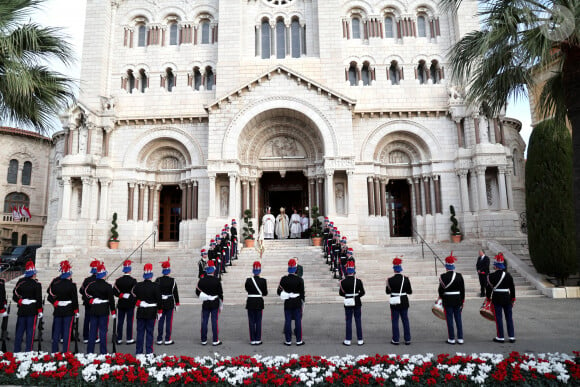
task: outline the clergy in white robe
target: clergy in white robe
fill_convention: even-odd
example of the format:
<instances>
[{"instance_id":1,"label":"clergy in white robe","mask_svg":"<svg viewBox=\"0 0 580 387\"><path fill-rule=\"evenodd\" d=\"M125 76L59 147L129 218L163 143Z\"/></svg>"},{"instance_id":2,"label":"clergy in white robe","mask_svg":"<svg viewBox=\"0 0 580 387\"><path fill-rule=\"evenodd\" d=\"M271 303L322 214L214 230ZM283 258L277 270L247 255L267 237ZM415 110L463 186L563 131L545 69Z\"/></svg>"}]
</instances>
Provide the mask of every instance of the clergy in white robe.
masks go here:
<instances>
[{"instance_id":1,"label":"clergy in white robe","mask_svg":"<svg viewBox=\"0 0 580 387\"><path fill-rule=\"evenodd\" d=\"M290 238L300 238L301 236L302 231L300 215L297 212L297 210L294 210L294 213L291 215L290 220Z\"/></svg>"},{"instance_id":2,"label":"clergy in white robe","mask_svg":"<svg viewBox=\"0 0 580 387\"><path fill-rule=\"evenodd\" d=\"M289 219L287 215L285 214L285 210L283 207L280 209L280 213L276 218L275 231L278 239L287 239L289 235Z\"/></svg>"},{"instance_id":3,"label":"clergy in white robe","mask_svg":"<svg viewBox=\"0 0 580 387\"><path fill-rule=\"evenodd\" d=\"M275 217L271 214L271 210L268 206L267 213L263 216L262 221L263 231L264 235L264 239L274 239L275 223Z\"/></svg>"}]
</instances>

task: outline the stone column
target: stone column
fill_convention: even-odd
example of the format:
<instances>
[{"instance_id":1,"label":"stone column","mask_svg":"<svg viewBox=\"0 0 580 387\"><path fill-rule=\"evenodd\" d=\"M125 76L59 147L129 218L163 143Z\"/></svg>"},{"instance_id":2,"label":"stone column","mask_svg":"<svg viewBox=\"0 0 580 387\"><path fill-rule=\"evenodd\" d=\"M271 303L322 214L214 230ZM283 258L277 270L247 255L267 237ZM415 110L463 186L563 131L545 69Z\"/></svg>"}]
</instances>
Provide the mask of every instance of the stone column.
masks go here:
<instances>
[{"instance_id":1,"label":"stone column","mask_svg":"<svg viewBox=\"0 0 580 387\"><path fill-rule=\"evenodd\" d=\"M348 197L348 215L354 214L355 212L354 204L355 200L354 177L354 170L347 170L347 176L348 194L347 199Z\"/></svg>"},{"instance_id":2,"label":"stone column","mask_svg":"<svg viewBox=\"0 0 580 387\"><path fill-rule=\"evenodd\" d=\"M423 210L424 207L422 206L421 195L421 189L420 178L416 177L414 179L414 191L415 195L416 211L416 215L424 215Z\"/></svg>"},{"instance_id":3,"label":"stone column","mask_svg":"<svg viewBox=\"0 0 580 387\"><path fill-rule=\"evenodd\" d=\"M326 206L327 212L329 217L334 217L336 213L335 203L334 196L334 180L333 178L334 174L334 170L325 170L326 176L325 186L326 196Z\"/></svg>"},{"instance_id":4,"label":"stone column","mask_svg":"<svg viewBox=\"0 0 580 387\"><path fill-rule=\"evenodd\" d=\"M476 144L480 144L481 139L480 138L480 124L479 115L473 115L474 124L475 132L475 136Z\"/></svg>"},{"instance_id":5,"label":"stone column","mask_svg":"<svg viewBox=\"0 0 580 387\"><path fill-rule=\"evenodd\" d=\"M323 178L318 178L317 181L317 201L319 209L321 215L328 215L326 210L324 196L323 191L324 193L324 182Z\"/></svg>"},{"instance_id":6,"label":"stone column","mask_svg":"<svg viewBox=\"0 0 580 387\"><path fill-rule=\"evenodd\" d=\"M440 176L436 175L433 176L434 185L435 205L435 213L442 213L441 191L440 186Z\"/></svg>"},{"instance_id":7,"label":"stone column","mask_svg":"<svg viewBox=\"0 0 580 387\"><path fill-rule=\"evenodd\" d=\"M505 177L506 168L504 167L498 167L498 183L499 187L500 205L500 209L502 210L506 210L508 209L508 205L506 187L506 175Z\"/></svg>"},{"instance_id":8,"label":"stone column","mask_svg":"<svg viewBox=\"0 0 580 387\"><path fill-rule=\"evenodd\" d=\"M247 189L248 185L248 181L244 179L241 181L242 187L241 186L242 196L242 214L248 207L248 193Z\"/></svg>"},{"instance_id":9,"label":"stone column","mask_svg":"<svg viewBox=\"0 0 580 387\"><path fill-rule=\"evenodd\" d=\"M381 205L380 186L380 182L378 177L374 177L373 181L374 187L374 199L375 203L374 204L375 210L374 215L379 217L382 215L381 212Z\"/></svg>"},{"instance_id":10,"label":"stone column","mask_svg":"<svg viewBox=\"0 0 580 387\"><path fill-rule=\"evenodd\" d=\"M312 209L312 207L316 205L316 183L315 179L309 178L308 183L309 181L308 188L308 192L309 204L308 202L309 210L309 217Z\"/></svg>"},{"instance_id":11,"label":"stone column","mask_svg":"<svg viewBox=\"0 0 580 387\"><path fill-rule=\"evenodd\" d=\"M181 216L182 220L186 220L185 219L187 204L187 184L182 182L179 186L181 193Z\"/></svg>"},{"instance_id":12,"label":"stone column","mask_svg":"<svg viewBox=\"0 0 580 387\"><path fill-rule=\"evenodd\" d=\"M253 219L257 217L257 187L256 182L257 181L254 180L250 181L250 208L252 215Z\"/></svg>"},{"instance_id":13,"label":"stone column","mask_svg":"<svg viewBox=\"0 0 580 387\"><path fill-rule=\"evenodd\" d=\"M109 155L109 145L112 128L108 127L106 129L105 127L105 132L104 134L105 138L103 144L104 142L104 148L102 151L103 158L104 157L108 157Z\"/></svg>"},{"instance_id":14,"label":"stone column","mask_svg":"<svg viewBox=\"0 0 580 387\"><path fill-rule=\"evenodd\" d=\"M101 192L99 208L99 214L98 216L99 220L106 220L108 211L108 196L109 186L111 179L101 178L99 180L101 184Z\"/></svg>"},{"instance_id":15,"label":"stone column","mask_svg":"<svg viewBox=\"0 0 580 387\"><path fill-rule=\"evenodd\" d=\"M148 213L147 220L149 221L153 221L154 217L154 213L155 193L155 189L154 185L149 184L147 187L148 187Z\"/></svg>"},{"instance_id":16,"label":"stone column","mask_svg":"<svg viewBox=\"0 0 580 387\"><path fill-rule=\"evenodd\" d=\"M513 196L512 179L512 174L513 172L511 168L507 168L506 173L506 185L508 204L508 209L513 210L514 208Z\"/></svg>"},{"instance_id":17,"label":"stone column","mask_svg":"<svg viewBox=\"0 0 580 387\"><path fill-rule=\"evenodd\" d=\"M216 176L215 174L211 174L208 176L209 180L209 217L215 217L216 207L216 185L215 187L216 180Z\"/></svg>"},{"instance_id":18,"label":"stone column","mask_svg":"<svg viewBox=\"0 0 580 387\"><path fill-rule=\"evenodd\" d=\"M133 216L134 202L134 195L135 183L132 182L128 184L128 203L127 220L133 220L134 214Z\"/></svg>"},{"instance_id":19,"label":"stone column","mask_svg":"<svg viewBox=\"0 0 580 387\"><path fill-rule=\"evenodd\" d=\"M62 213L61 215L62 219L66 220L70 219L70 212L72 192L72 183L70 177L62 177L63 185L63 194Z\"/></svg>"},{"instance_id":20,"label":"stone column","mask_svg":"<svg viewBox=\"0 0 580 387\"><path fill-rule=\"evenodd\" d=\"M192 218L194 219L198 219L199 217L198 211L199 205L199 185L197 180L193 180L193 185L192 214Z\"/></svg>"},{"instance_id":21,"label":"stone column","mask_svg":"<svg viewBox=\"0 0 580 387\"><path fill-rule=\"evenodd\" d=\"M143 220L144 208L144 184L139 182L138 187L138 221L142 221Z\"/></svg>"},{"instance_id":22,"label":"stone column","mask_svg":"<svg viewBox=\"0 0 580 387\"><path fill-rule=\"evenodd\" d=\"M236 173L230 173L228 174L229 180L229 202L228 215L229 219L231 219L235 217L235 211L236 205L235 207L236 197Z\"/></svg>"},{"instance_id":23,"label":"stone column","mask_svg":"<svg viewBox=\"0 0 580 387\"><path fill-rule=\"evenodd\" d=\"M367 192L368 208L369 216L374 216L375 212L374 201L374 193L373 178L368 176L367 181Z\"/></svg>"},{"instance_id":24,"label":"stone column","mask_svg":"<svg viewBox=\"0 0 580 387\"><path fill-rule=\"evenodd\" d=\"M460 189L461 195L462 211L465 213L469 211L470 209L469 202L469 198L467 178L468 171L464 169L462 169L457 171L458 174L460 179Z\"/></svg>"},{"instance_id":25,"label":"stone column","mask_svg":"<svg viewBox=\"0 0 580 387\"><path fill-rule=\"evenodd\" d=\"M185 219L188 220L192 219L192 184L191 179L189 182L188 180L186 187L187 187L186 192L187 193L186 204Z\"/></svg>"},{"instance_id":26,"label":"stone column","mask_svg":"<svg viewBox=\"0 0 580 387\"><path fill-rule=\"evenodd\" d=\"M472 212L476 212L479 211L479 196L477 186L477 176L474 168L471 171L470 178L469 176L471 187L470 196L473 206L471 209Z\"/></svg>"},{"instance_id":27,"label":"stone column","mask_svg":"<svg viewBox=\"0 0 580 387\"><path fill-rule=\"evenodd\" d=\"M91 205L91 191L93 183L93 179L89 177L81 177L82 184L82 188L81 219L85 219L89 218L90 209Z\"/></svg>"},{"instance_id":28,"label":"stone column","mask_svg":"<svg viewBox=\"0 0 580 387\"><path fill-rule=\"evenodd\" d=\"M430 179L427 175L423 177L423 181L425 208L425 213L433 215L432 211L431 200L430 183Z\"/></svg>"},{"instance_id":29,"label":"stone column","mask_svg":"<svg viewBox=\"0 0 580 387\"><path fill-rule=\"evenodd\" d=\"M477 182L477 188L479 195L479 210L488 210L487 194L485 176L486 166L476 166Z\"/></svg>"}]
</instances>

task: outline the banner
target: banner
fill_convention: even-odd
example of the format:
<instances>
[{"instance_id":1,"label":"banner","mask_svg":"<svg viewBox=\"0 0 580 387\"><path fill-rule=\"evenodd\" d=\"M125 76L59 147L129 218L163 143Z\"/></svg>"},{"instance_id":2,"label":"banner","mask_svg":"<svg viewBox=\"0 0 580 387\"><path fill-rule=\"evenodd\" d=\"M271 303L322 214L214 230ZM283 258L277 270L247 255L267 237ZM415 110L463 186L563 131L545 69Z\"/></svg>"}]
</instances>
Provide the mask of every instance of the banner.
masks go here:
<instances>
[{"instance_id":1,"label":"banner","mask_svg":"<svg viewBox=\"0 0 580 387\"><path fill-rule=\"evenodd\" d=\"M18 209L13 207L13 212L12 210L13 216L13 221L16 222L20 222L21 217L20 213Z\"/></svg>"}]
</instances>

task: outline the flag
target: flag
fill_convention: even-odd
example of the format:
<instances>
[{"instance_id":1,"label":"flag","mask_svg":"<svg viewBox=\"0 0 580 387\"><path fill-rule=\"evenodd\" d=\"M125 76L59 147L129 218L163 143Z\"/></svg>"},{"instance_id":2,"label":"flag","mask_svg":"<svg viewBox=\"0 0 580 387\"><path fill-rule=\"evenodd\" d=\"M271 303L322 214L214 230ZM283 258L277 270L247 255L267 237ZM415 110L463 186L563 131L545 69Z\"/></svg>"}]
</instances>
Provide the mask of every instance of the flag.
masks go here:
<instances>
[{"instance_id":1,"label":"flag","mask_svg":"<svg viewBox=\"0 0 580 387\"><path fill-rule=\"evenodd\" d=\"M26 206L22 205L20 211L21 215L26 218L29 219L31 218L31 215L29 210Z\"/></svg>"},{"instance_id":2,"label":"flag","mask_svg":"<svg viewBox=\"0 0 580 387\"><path fill-rule=\"evenodd\" d=\"M16 222L20 222L20 217L21 219L20 213L17 208L14 208L13 206L13 221Z\"/></svg>"}]
</instances>

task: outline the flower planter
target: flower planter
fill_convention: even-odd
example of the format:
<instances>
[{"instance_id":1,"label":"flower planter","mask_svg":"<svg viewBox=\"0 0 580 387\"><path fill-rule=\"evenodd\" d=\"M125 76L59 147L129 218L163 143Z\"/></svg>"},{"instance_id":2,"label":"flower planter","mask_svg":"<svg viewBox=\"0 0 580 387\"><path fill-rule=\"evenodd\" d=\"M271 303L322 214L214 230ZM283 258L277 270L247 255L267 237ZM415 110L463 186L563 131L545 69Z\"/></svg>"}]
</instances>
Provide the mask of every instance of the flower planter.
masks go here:
<instances>
[{"instance_id":1,"label":"flower planter","mask_svg":"<svg viewBox=\"0 0 580 387\"><path fill-rule=\"evenodd\" d=\"M112 249L118 249L119 243L119 241L109 241L109 248Z\"/></svg>"},{"instance_id":2,"label":"flower planter","mask_svg":"<svg viewBox=\"0 0 580 387\"><path fill-rule=\"evenodd\" d=\"M461 239L461 235L453 235L451 236L453 243L460 243Z\"/></svg>"},{"instance_id":3,"label":"flower planter","mask_svg":"<svg viewBox=\"0 0 580 387\"><path fill-rule=\"evenodd\" d=\"M322 244L322 237L312 237L312 242L313 246L321 246Z\"/></svg>"},{"instance_id":4,"label":"flower planter","mask_svg":"<svg viewBox=\"0 0 580 387\"><path fill-rule=\"evenodd\" d=\"M254 247L255 241L256 240L251 239L248 239L244 240L244 246L248 248Z\"/></svg>"}]
</instances>

